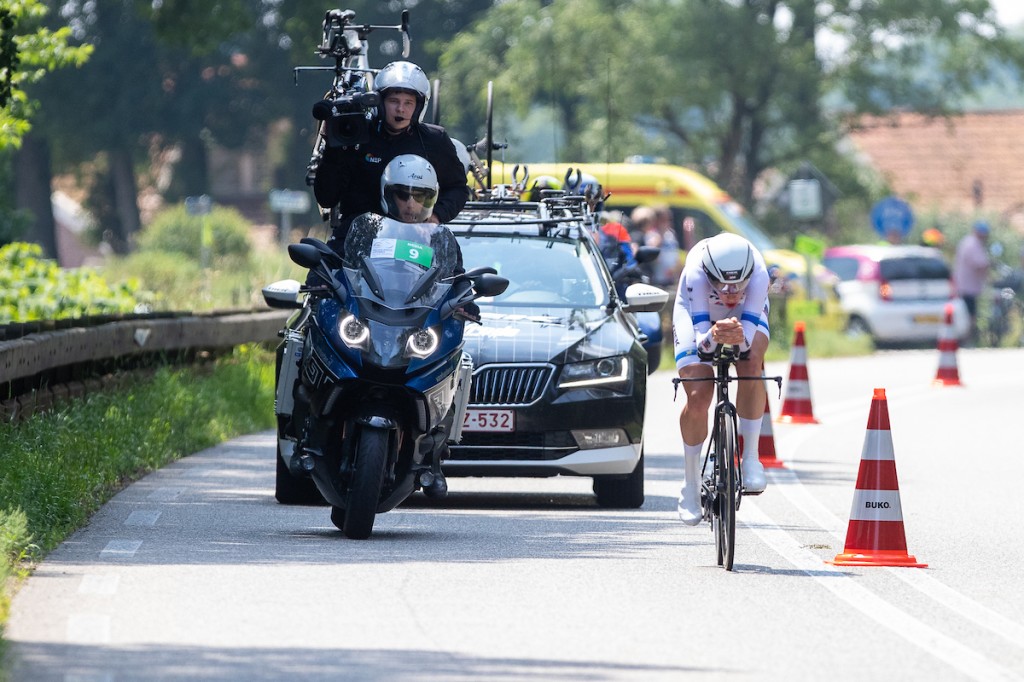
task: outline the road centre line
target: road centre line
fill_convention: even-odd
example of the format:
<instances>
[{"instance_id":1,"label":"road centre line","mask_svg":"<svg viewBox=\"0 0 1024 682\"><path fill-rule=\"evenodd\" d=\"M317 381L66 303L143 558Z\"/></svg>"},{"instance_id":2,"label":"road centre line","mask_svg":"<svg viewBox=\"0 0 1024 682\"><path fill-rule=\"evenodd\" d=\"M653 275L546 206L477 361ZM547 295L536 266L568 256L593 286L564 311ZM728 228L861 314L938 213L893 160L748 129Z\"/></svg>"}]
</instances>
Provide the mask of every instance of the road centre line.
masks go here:
<instances>
[{"instance_id":1,"label":"road centre line","mask_svg":"<svg viewBox=\"0 0 1024 682\"><path fill-rule=\"evenodd\" d=\"M1024 626L958 592L931 576L924 570L915 570L904 567L886 568L885 570L933 600L973 623L1019 647L1024 647ZM781 484L771 488L779 491L810 520L842 542L845 538L847 523L837 517L810 493L794 471L782 469L767 469L769 480L778 480ZM788 434L779 441L785 451L793 452L812 435L813 431L802 430ZM753 507L757 504L751 500Z\"/></svg>"},{"instance_id":2,"label":"road centre line","mask_svg":"<svg viewBox=\"0 0 1024 682\"><path fill-rule=\"evenodd\" d=\"M941 633L887 601L853 580L850 574L829 567L818 556L806 549L755 505L745 506L745 525L780 555L855 609L937 658L945 662L971 678L990 680L1022 680L1015 673L962 644L956 640Z\"/></svg>"}]
</instances>

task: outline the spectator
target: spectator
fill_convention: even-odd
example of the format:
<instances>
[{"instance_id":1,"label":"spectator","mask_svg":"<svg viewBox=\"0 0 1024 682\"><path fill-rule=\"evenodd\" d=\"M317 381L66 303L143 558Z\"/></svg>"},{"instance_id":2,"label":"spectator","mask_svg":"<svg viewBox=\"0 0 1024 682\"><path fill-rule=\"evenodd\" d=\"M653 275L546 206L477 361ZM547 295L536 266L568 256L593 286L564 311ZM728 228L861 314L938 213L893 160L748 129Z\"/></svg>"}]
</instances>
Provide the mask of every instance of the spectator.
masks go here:
<instances>
[{"instance_id":1,"label":"spectator","mask_svg":"<svg viewBox=\"0 0 1024 682\"><path fill-rule=\"evenodd\" d=\"M979 221L974 224L971 232L961 239L956 248L952 274L957 293L964 300L970 315L969 342L976 343L978 337L977 320L977 306L978 298L984 288L992 263L987 247L990 228L987 222Z\"/></svg>"}]
</instances>

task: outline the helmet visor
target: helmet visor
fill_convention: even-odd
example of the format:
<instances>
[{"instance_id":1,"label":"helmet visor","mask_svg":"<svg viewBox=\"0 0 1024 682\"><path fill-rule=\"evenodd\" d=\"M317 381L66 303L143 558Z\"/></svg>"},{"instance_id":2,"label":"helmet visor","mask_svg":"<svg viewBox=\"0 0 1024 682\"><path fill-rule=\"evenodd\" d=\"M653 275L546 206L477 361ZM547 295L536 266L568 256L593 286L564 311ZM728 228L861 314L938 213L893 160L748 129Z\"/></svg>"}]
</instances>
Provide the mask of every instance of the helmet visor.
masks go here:
<instances>
[{"instance_id":1,"label":"helmet visor","mask_svg":"<svg viewBox=\"0 0 1024 682\"><path fill-rule=\"evenodd\" d=\"M722 282L709 274L708 279L714 289L721 294L728 295L734 295L744 292L750 282L749 278L735 282Z\"/></svg>"}]
</instances>

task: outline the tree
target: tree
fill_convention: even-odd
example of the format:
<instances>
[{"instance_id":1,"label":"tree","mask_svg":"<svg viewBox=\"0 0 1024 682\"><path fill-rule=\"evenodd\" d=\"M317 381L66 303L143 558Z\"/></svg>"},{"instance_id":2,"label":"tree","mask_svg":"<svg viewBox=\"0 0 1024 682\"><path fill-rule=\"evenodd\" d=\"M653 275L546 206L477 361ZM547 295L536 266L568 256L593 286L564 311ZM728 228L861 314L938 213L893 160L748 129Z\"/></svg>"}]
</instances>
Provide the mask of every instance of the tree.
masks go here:
<instances>
[{"instance_id":1,"label":"tree","mask_svg":"<svg viewBox=\"0 0 1024 682\"><path fill-rule=\"evenodd\" d=\"M36 105L27 95L24 89L27 85L39 81L48 72L67 66L81 66L92 52L89 46L69 47L70 29L66 27L50 30L38 25L48 10L39 0L6 0L0 11L0 94L0 150L18 145L21 138L29 129L29 119Z\"/></svg>"},{"instance_id":2,"label":"tree","mask_svg":"<svg viewBox=\"0 0 1024 682\"><path fill-rule=\"evenodd\" d=\"M461 110L482 112L483 84L490 79L523 113L532 107L555 106L567 138L567 152L588 160L605 159L622 149L638 154L656 147L676 162L699 167L749 205L756 184L766 169L797 165L801 159L828 154L838 157L835 145L859 114L902 108L942 115L955 111L962 99L989 78L992 63L1022 64L1021 49L998 27L988 0L640 0L630 2L513 0L496 5L475 25L452 41L440 60L446 81L463 97ZM844 49L827 51L825 38Z\"/></svg>"}]
</instances>

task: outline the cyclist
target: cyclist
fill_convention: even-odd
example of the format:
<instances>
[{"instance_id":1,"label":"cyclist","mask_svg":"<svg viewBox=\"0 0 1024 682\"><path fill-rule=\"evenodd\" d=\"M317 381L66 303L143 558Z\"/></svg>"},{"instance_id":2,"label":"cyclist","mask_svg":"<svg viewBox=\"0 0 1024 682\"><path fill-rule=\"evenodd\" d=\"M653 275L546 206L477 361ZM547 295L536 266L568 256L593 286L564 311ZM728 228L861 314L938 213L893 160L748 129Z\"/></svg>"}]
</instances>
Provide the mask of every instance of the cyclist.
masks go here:
<instances>
[{"instance_id":1,"label":"cyclist","mask_svg":"<svg viewBox=\"0 0 1024 682\"><path fill-rule=\"evenodd\" d=\"M722 233L698 242L688 253L679 281L673 314L673 335L677 368L680 378L713 377L711 363L702 362L698 353L712 353L718 345L738 345L742 354L737 366L738 376L760 376L769 339L767 295L770 279L762 256L745 238L730 233ZM702 520L700 472L703 444L708 434L708 413L714 393L712 381L685 382L686 402L679 418L684 450L684 479L677 507L680 519L688 525L696 525ZM741 469L744 494L759 494L767 487L764 470L758 459L758 442L766 398L764 383L760 381L741 381L738 385L736 402L742 451Z\"/></svg>"},{"instance_id":2,"label":"cyclist","mask_svg":"<svg viewBox=\"0 0 1024 682\"><path fill-rule=\"evenodd\" d=\"M364 144L341 147L329 147L325 150L314 181L314 191L318 204L326 209L338 206L342 218L328 242L336 251L341 252L349 225L353 218L367 212L379 212L379 183L384 167L395 157L402 154L415 154L426 158L435 169L439 183L438 194L428 221L438 223L448 222L456 216L469 198L465 166L447 132L441 127L421 122L430 94L430 83L421 68L411 62L399 61L390 63L380 70L374 81L374 89L381 96L380 114L371 124L369 141Z\"/></svg>"}]
</instances>

